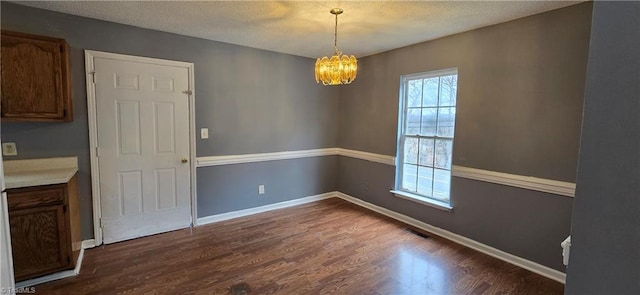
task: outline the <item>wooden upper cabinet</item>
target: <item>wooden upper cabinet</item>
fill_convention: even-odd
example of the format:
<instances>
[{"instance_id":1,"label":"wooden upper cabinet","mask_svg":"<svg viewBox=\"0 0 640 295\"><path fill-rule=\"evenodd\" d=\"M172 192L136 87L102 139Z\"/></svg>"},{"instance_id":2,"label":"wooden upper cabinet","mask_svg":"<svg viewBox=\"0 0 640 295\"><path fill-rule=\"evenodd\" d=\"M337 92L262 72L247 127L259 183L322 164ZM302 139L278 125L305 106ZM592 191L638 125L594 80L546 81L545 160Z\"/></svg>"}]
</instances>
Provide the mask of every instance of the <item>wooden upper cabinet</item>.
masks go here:
<instances>
[{"instance_id":1,"label":"wooden upper cabinet","mask_svg":"<svg viewBox=\"0 0 640 295\"><path fill-rule=\"evenodd\" d=\"M17 121L73 121L69 57L69 47L64 39L32 35L2 30L1 43L1 111L2 120Z\"/></svg>"}]
</instances>

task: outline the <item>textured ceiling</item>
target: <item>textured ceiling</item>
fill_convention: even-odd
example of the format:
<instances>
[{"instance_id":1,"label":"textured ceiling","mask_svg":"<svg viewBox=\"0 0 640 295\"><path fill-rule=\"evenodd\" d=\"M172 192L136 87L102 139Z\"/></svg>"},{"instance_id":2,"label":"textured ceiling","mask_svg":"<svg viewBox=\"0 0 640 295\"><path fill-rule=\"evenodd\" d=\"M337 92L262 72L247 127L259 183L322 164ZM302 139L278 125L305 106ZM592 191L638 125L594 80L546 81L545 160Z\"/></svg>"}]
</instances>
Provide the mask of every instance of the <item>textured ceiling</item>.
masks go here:
<instances>
[{"instance_id":1,"label":"textured ceiling","mask_svg":"<svg viewBox=\"0 0 640 295\"><path fill-rule=\"evenodd\" d=\"M361 57L457 33L575 4L582 1L353 1L143 1L46 1L42 2L13 1L18 4L146 28L302 56L314 58L333 54L334 16L328 12L332 7L342 7L345 12L339 16L338 35L338 47L345 54L352 54Z\"/></svg>"}]
</instances>

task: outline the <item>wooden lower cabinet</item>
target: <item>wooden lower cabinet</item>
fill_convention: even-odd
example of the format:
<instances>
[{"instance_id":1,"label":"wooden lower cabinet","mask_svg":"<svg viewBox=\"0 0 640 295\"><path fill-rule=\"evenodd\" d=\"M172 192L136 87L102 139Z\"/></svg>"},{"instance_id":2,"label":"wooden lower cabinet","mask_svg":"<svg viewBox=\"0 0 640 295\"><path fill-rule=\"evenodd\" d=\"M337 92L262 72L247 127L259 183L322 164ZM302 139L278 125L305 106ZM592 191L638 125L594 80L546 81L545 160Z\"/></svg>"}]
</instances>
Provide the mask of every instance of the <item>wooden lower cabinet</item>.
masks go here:
<instances>
[{"instance_id":1,"label":"wooden lower cabinet","mask_svg":"<svg viewBox=\"0 0 640 295\"><path fill-rule=\"evenodd\" d=\"M19 281L74 268L79 252L81 243L80 239L79 216L73 213L78 212L77 203L77 186L75 175L69 183L7 190L7 194L15 279Z\"/></svg>"}]
</instances>

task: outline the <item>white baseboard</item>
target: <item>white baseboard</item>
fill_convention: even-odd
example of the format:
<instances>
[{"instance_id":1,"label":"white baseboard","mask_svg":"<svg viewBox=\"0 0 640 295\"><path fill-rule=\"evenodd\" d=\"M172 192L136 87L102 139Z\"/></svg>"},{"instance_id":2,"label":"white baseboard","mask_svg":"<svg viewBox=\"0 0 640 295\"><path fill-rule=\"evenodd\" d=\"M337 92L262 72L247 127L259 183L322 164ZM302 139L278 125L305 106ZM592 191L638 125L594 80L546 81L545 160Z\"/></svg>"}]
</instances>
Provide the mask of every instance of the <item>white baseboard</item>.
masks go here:
<instances>
[{"instance_id":1,"label":"white baseboard","mask_svg":"<svg viewBox=\"0 0 640 295\"><path fill-rule=\"evenodd\" d=\"M89 244L94 241L93 240L86 240L82 242L82 247L79 254L75 268L72 270L68 270L59 272L44 276L18 282L14 283L16 288L24 288L33 286L65 278L76 276L80 273L82 262L84 257L85 243Z\"/></svg>"},{"instance_id":2,"label":"white baseboard","mask_svg":"<svg viewBox=\"0 0 640 295\"><path fill-rule=\"evenodd\" d=\"M301 198L283 202L271 204L263 206L252 208L236 211L220 214L197 218L197 226L202 225L218 222L235 218L242 217L255 214L289 207L308 203L335 197L335 192L330 192Z\"/></svg>"},{"instance_id":3,"label":"white baseboard","mask_svg":"<svg viewBox=\"0 0 640 295\"><path fill-rule=\"evenodd\" d=\"M379 213L420 229L424 230L480 252L520 267L564 284L566 278L566 274L556 270L534 262L508 253L468 238L443 229L428 224L405 215L396 212L364 201L340 192L336 192L336 196L352 203Z\"/></svg>"},{"instance_id":4,"label":"white baseboard","mask_svg":"<svg viewBox=\"0 0 640 295\"><path fill-rule=\"evenodd\" d=\"M18 282L15 283L16 288L23 288L30 287L44 283L50 282L56 280L76 276L75 270L68 270L60 272L36 278Z\"/></svg>"},{"instance_id":5,"label":"white baseboard","mask_svg":"<svg viewBox=\"0 0 640 295\"><path fill-rule=\"evenodd\" d=\"M197 219L197 224L202 225L250 215L322 200L334 197L337 197L354 204L384 215L392 218L404 223L426 231L501 260L512 264L564 284L566 279L566 274L559 271L537 263L514 255L460 235L426 223L399 213L367 202L340 192L336 191L279 203L237 211L204 217Z\"/></svg>"},{"instance_id":6,"label":"white baseboard","mask_svg":"<svg viewBox=\"0 0 640 295\"><path fill-rule=\"evenodd\" d=\"M95 239L90 239L82 241L82 249L87 249L92 248L96 246L95 241Z\"/></svg>"},{"instance_id":7,"label":"white baseboard","mask_svg":"<svg viewBox=\"0 0 640 295\"><path fill-rule=\"evenodd\" d=\"M80 274L80 270L81 270L82 263L84 256L85 249L83 247L80 251L76 265L73 271L74 273L74 275L76 275Z\"/></svg>"}]
</instances>

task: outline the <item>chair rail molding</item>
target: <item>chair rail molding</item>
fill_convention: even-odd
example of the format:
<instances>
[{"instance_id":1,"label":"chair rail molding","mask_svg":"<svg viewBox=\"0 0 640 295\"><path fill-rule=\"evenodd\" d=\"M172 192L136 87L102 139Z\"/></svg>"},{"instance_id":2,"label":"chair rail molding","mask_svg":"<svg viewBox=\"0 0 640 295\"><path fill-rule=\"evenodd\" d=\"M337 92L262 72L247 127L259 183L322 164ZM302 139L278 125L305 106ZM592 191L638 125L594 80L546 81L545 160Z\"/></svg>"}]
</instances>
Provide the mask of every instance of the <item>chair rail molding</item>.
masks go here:
<instances>
[{"instance_id":1,"label":"chair rail molding","mask_svg":"<svg viewBox=\"0 0 640 295\"><path fill-rule=\"evenodd\" d=\"M564 196L571 197L575 197L575 183L546 179L492 171L454 165L452 168L452 176L476 180L515 187L554 194Z\"/></svg>"},{"instance_id":2,"label":"chair rail molding","mask_svg":"<svg viewBox=\"0 0 640 295\"><path fill-rule=\"evenodd\" d=\"M340 148L324 148L317 149L263 153L197 157L197 168L204 167L258 162L326 156L343 156L393 166L395 166L396 157L392 156L356 150ZM454 165L452 167L452 176L526 189L570 197L574 197L575 193L575 183L554 180L499 172L467 167Z\"/></svg>"},{"instance_id":3,"label":"chair rail molding","mask_svg":"<svg viewBox=\"0 0 640 295\"><path fill-rule=\"evenodd\" d=\"M320 149L316 149L292 151L288 151L250 154L231 155L213 156L197 157L197 167L203 167L236 164L268 161L281 160L325 156L333 156L337 155L360 159L390 165L395 165L395 157L367 152L340 148L324 148Z\"/></svg>"}]
</instances>

